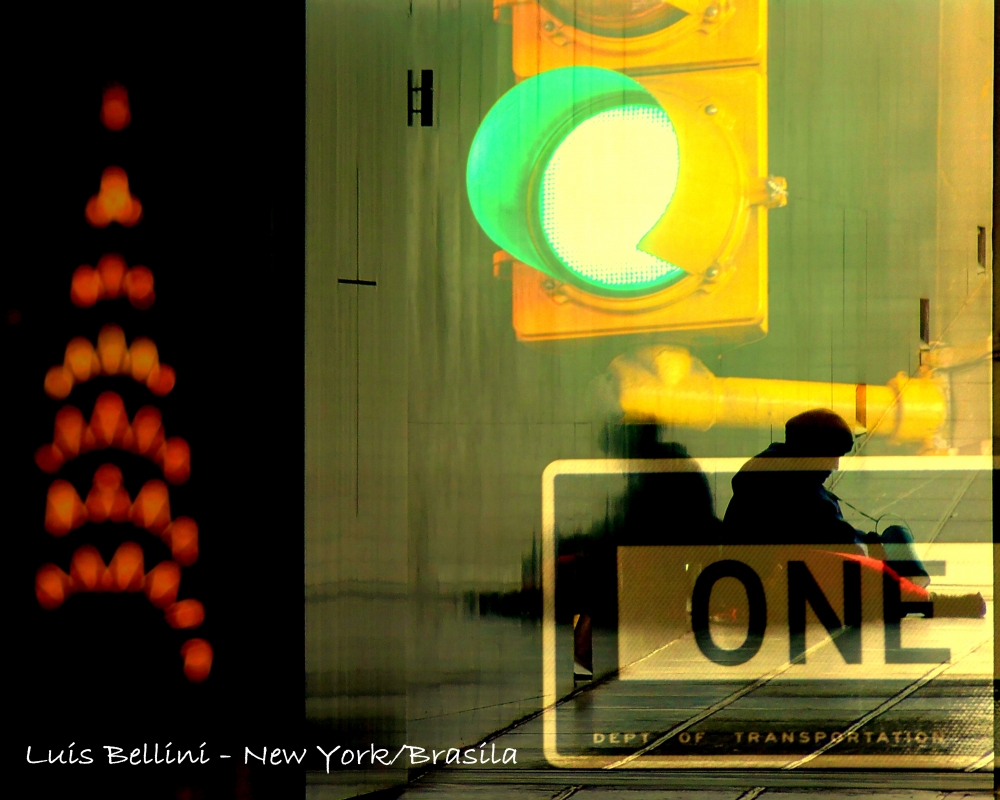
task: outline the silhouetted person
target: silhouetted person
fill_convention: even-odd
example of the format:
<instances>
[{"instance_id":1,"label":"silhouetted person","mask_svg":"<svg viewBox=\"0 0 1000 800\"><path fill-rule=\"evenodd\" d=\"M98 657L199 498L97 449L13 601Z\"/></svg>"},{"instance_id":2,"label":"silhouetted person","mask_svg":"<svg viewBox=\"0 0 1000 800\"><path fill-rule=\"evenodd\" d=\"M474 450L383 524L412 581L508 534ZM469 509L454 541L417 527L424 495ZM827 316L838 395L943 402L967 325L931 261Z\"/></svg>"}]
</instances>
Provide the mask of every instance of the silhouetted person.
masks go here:
<instances>
[{"instance_id":1,"label":"silhouetted person","mask_svg":"<svg viewBox=\"0 0 1000 800\"><path fill-rule=\"evenodd\" d=\"M912 582L926 586L929 582L928 575L912 550L912 536L904 526L891 526L881 535L857 530L844 519L837 497L825 488L824 482L839 465L839 458L853 449L854 439L850 426L838 415L823 408L802 413L786 421L786 442L773 444L745 464L732 481L733 496L724 518L725 540L734 544L824 544L854 546L861 552L903 562L912 562Z\"/></svg>"},{"instance_id":2,"label":"silhouetted person","mask_svg":"<svg viewBox=\"0 0 1000 800\"><path fill-rule=\"evenodd\" d=\"M792 418L786 424L786 442L775 443L746 463L732 481L733 495L724 518L726 539L734 543L777 544L855 544L860 533L844 519L836 496L825 489L824 482L839 465L839 458L853 448L854 440L850 426L834 412L814 409Z\"/></svg>"},{"instance_id":3,"label":"silhouetted person","mask_svg":"<svg viewBox=\"0 0 1000 800\"><path fill-rule=\"evenodd\" d=\"M715 516L713 495L705 475L683 445L676 442L659 442L657 425L626 425L617 430L619 441L615 448L624 459L669 459L673 461L673 470L658 472L634 472L628 474L625 494L615 503L612 525L614 536L618 545L668 545L717 544L721 542L722 522Z\"/></svg>"},{"instance_id":4,"label":"silhouetted person","mask_svg":"<svg viewBox=\"0 0 1000 800\"><path fill-rule=\"evenodd\" d=\"M674 459L672 471L628 474L625 493L611 503L607 518L594 526L585 534L561 539L559 546L559 579L568 590L559 597L558 612L561 618L568 620L571 614L585 613L598 626L615 627L617 623L617 550L618 546L717 545L722 541L722 522L714 515L714 502L708 481L683 445L675 442L659 442L657 425L614 425L607 430L603 448L610 456L631 459Z\"/></svg>"},{"instance_id":5,"label":"silhouetted person","mask_svg":"<svg viewBox=\"0 0 1000 800\"><path fill-rule=\"evenodd\" d=\"M594 671L591 635L593 628L616 629L618 624L618 597L617 550L619 546L659 546L721 543L722 523L715 515L713 497L707 479L682 444L674 442L659 442L657 425L613 425L605 430L603 449L609 456L628 459L670 459L672 469L662 472L629 472L624 493L610 504L607 517L584 534L562 539L559 544L556 614L560 622L574 622L574 680L589 680Z\"/></svg>"}]
</instances>

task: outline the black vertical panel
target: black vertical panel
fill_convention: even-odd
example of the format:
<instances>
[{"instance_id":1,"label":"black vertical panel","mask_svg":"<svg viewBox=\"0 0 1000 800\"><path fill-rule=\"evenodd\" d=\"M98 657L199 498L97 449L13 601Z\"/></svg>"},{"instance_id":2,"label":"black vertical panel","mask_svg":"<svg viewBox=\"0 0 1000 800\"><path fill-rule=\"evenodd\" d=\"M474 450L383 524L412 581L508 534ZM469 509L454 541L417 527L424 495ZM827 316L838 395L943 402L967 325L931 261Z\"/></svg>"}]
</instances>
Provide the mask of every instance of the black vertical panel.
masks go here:
<instances>
[{"instance_id":1,"label":"black vertical panel","mask_svg":"<svg viewBox=\"0 0 1000 800\"><path fill-rule=\"evenodd\" d=\"M268 796L268 775L236 775L243 747L280 731L290 746L302 717L303 633L302 543L303 341L303 11L294 4L280 4L267 11L101 4L67 10L26 5L7 18L6 111L4 322L4 527L8 686L16 701L19 759L28 743L40 748L80 747L159 742L234 754L233 760L192 775L137 769L126 780L145 797L176 796L177 787L192 785L212 796L232 796L238 781L253 797ZM34 571L49 560L67 569L73 549L94 542L107 560L120 540L143 544L147 570L170 553L150 535L128 524L87 525L58 540L42 529L48 477L33 464L34 449L52 439L54 413L65 403L48 399L42 389L46 369L61 361L67 340L80 334L94 341L102 324L121 324L128 340L149 335L178 376L175 391L160 399L129 379L104 377L76 387L67 401L89 415L98 394L109 389L121 394L131 417L144 404L161 408L167 435L185 437L192 448L192 478L170 492L172 514L198 520L202 555L183 575L181 596L202 599L207 619L197 632L172 631L142 595L77 595L56 611L43 611L34 598ZM145 264L155 273L156 303L140 312L121 299L79 310L69 302L70 277L78 264L94 264L104 252L121 252L130 265ZM97 191L102 169L115 163L125 168L145 216L135 228L92 229L83 218L84 203ZM145 459L111 450L84 455L59 471L84 496L98 464L117 463L132 497L159 470ZM184 680L179 647L191 635L210 639L216 654L212 675L201 685ZM133 122L122 132L110 133L98 122L102 90L111 80L128 89ZM32 786L79 785L97 772L30 767ZM301 786L302 772L287 771L284 779Z\"/></svg>"},{"instance_id":2,"label":"black vertical panel","mask_svg":"<svg viewBox=\"0 0 1000 800\"><path fill-rule=\"evenodd\" d=\"M408 92L408 126L413 128L413 119L416 114L420 114L420 127L430 127L434 125L433 86L433 70L424 69L420 71L420 85L414 85L414 70L407 70Z\"/></svg>"},{"instance_id":3,"label":"black vertical panel","mask_svg":"<svg viewBox=\"0 0 1000 800\"><path fill-rule=\"evenodd\" d=\"M433 126L434 120L434 115L433 98L434 94L433 79L433 70L427 69L421 70L421 126L426 127Z\"/></svg>"}]
</instances>

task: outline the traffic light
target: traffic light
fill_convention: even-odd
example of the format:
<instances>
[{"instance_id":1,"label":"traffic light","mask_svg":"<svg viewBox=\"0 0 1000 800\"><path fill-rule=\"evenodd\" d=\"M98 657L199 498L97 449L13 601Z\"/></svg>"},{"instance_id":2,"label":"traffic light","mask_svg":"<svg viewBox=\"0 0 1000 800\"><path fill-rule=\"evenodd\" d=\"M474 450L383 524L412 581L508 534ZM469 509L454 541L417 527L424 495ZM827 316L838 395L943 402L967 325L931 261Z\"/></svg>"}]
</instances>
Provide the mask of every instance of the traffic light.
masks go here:
<instances>
[{"instance_id":1,"label":"traffic light","mask_svg":"<svg viewBox=\"0 0 1000 800\"><path fill-rule=\"evenodd\" d=\"M669 4L655 0L545 0L511 4L514 74L521 80L487 113L472 144L466 173L470 204L483 230L504 250L497 258L512 260L513 324L518 338L524 341L669 331L680 340L746 341L761 337L767 329L767 208L786 203L785 182L767 173L766 3L733 3L684 0Z\"/></svg>"},{"instance_id":2,"label":"traffic light","mask_svg":"<svg viewBox=\"0 0 1000 800\"><path fill-rule=\"evenodd\" d=\"M510 6L513 31L513 71L519 79L562 66L584 65L599 66L637 74L641 72L655 73L694 69L710 66L762 65L766 64L767 21L765 0L540 0L525 2L521 0L495 0L496 17L502 7Z\"/></svg>"}]
</instances>

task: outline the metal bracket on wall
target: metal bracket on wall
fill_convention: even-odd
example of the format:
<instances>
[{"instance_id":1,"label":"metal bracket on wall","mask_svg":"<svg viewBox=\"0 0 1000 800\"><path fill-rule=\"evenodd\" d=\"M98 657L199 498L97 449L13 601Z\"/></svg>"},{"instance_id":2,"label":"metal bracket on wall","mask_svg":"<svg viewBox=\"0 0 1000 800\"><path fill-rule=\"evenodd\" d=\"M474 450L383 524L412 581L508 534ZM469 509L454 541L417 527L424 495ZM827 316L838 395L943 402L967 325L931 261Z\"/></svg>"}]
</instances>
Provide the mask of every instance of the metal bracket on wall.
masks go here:
<instances>
[{"instance_id":1,"label":"metal bracket on wall","mask_svg":"<svg viewBox=\"0 0 1000 800\"><path fill-rule=\"evenodd\" d=\"M408 126L412 127L415 113L420 115L420 127L433 127L433 70L423 69L420 75L420 84L415 87L413 82L414 76L414 70L408 70ZM414 105L415 96L419 96L419 105Z\"/></svg>"}]
</instances>

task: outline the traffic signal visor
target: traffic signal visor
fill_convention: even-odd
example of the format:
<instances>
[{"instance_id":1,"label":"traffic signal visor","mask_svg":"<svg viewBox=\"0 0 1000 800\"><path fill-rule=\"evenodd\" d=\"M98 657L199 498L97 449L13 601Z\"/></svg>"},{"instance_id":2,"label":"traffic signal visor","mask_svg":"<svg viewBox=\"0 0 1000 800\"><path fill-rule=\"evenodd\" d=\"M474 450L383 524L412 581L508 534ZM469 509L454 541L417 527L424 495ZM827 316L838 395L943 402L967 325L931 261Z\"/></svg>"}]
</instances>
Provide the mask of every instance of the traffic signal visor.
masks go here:
<instances>
[{"instance_id":1,"label":"traffic signal visor","mask_svg":"<svg viewBox=\"0 0 1000 800\"><path fill-rule=\"evenodd\" d=\"M479 222L492 239L525 264L598 293L619 294L660 288L676 281L684 275L679 267L635 247L662 215L677 187L679 160L677 136L669 116L644 88L618 72L592 68L567 68L547 72L523 82L502 97L485 118L473 142L468 162L467 181L471 206Z\"/></svg>"},{"instance_id":2,"label":"traffic signal visor","mask_svg":"<svg viewBox=\"0 0 1000 800\"><path fill-rule=\"evenodd\" d=\"M638 311L670 304L721 278L746 229L751 206L760 201L761 189L732 135L713 106L650 82L651 89L620 73L595 67L568 67L544 72L523 81L503 96L487 114L473 142L468 162L467 183L472 210L486 233L514 258L568 286L576 302L613 311Z\"/></svg>"},{"instance_id":3,"label":"traffic signal visor","mask_svg":"<svg viewBox=\"0 0 1000 800\"><path fill-rule=\"evenodd\" d=\"M652 74L666 67L692 69L710 65L756 65L766 62L767 24L767 0L581 0L494 0L498 19L500 7L509 6L513 30L513 70L520 79L564 66L595 66L632 73Z\"/></svg>"}]
</instances>

